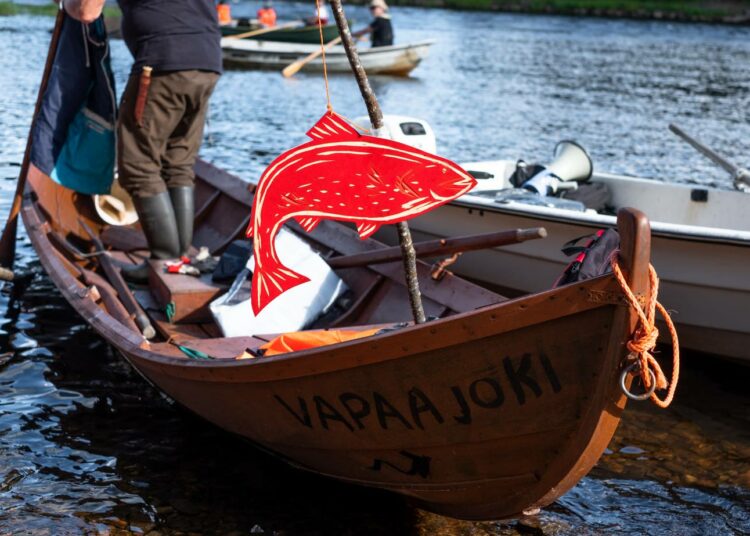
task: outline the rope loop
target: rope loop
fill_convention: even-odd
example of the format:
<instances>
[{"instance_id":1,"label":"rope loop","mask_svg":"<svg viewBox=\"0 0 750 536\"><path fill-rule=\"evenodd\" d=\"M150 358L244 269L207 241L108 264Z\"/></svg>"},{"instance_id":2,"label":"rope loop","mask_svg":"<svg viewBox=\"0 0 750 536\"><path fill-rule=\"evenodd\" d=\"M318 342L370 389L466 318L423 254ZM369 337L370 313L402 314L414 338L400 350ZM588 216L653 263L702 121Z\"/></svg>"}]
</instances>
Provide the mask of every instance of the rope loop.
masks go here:
<instances>
[{"instance_id":1,"label":"rope loop","mask_svg":"<svg viewBox=\"0 0 750 536\"><path fill-rule=\"evenodd\" d=\"M649 264L650 291L645 309L639 304L638 300L626 282L618 263L618 251L611 256L612 270L630 306L638 316L638 325L631 339L627 344L632 363L625 369L621 378L621 385L625 394L631 398L643 400L650 398L654 404L662 408L668 407L673 400L679 377L680 362L679 357L679 343L676 330L668 312L657 300L659 284L659 279L653 266ZM659 332L655 325L656 311L662 316L670 333L673 353L673 367L671 380L668 381L659 364L652 353L657 343ZM631 373L637 373L646 391L643 395L634 395L625 388L625 377ZM656 394L656 390L668 389L666 396L662 399Z\"/></svg>"}]
</instances>

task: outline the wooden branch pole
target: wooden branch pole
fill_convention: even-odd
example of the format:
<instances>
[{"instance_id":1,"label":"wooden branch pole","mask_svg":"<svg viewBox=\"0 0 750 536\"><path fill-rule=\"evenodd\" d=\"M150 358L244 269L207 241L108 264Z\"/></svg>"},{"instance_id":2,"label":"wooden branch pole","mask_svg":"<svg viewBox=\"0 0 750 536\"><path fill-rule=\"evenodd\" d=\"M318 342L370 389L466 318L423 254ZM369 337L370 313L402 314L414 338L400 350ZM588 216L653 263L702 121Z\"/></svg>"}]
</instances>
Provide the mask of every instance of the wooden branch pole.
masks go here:
<instances>
[{"instance_id":1,"label":"wooden branch pole","mask_svg":"<svg viewBox=\"0 0 750 536\"><path fill-rule=\"evenodd\" d=\"M371 125L376 136L381 134L383 126L383 115L376 97L371 87L366 73L362 65L345 16L341 0L329 0L342 42L367 109ZM410 303L415 324L424 323L426 319L421 299L416 264L416 257L409 228L406 222L397 223L400 244L404 265L407 288L409 292Z\"/></svg>"},{"instance_id":2,"label":"wooden branch pole","mask_svg":"<svg viewBox=\"0 0 750 536\"><path fill-rule=\"evenodd\" d=\"M341 36L339 36L326 43L323 47L319 48L304 58L293 62L282 70L282 75L287 78L292 76L310 62L318 57L341 41Z\"/></svg>"},{"instance_id":3,"label":"wooden branch pole","mask_svg":"<svg viewBox=\"0 0 750 536\"><path fill-rule=\"evenodd\" d=\"M0 265L11 269L15 258L18 216L21 208L23 193L25 189L27 175L30 164L30 157L33 131L37 116L41 107L43 96L46 91L55 56L65 14L63 10L59 10L56 19L41 82L39 88L24 155L11 208L0 241ZM11 280L14 274L9 270L3 270L0 273L1 279Z\"/></svg>"}]
</instances>

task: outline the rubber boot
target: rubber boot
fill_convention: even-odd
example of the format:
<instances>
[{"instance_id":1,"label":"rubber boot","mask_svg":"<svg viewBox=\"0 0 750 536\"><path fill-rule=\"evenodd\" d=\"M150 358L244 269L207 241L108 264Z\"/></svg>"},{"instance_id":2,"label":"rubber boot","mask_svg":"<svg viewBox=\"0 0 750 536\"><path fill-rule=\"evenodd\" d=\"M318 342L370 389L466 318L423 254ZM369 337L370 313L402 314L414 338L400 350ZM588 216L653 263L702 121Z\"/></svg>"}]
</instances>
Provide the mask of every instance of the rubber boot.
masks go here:
<instances>
[{"instance_id":1,"label":"rubber boot","mask_svg":"<svg viewBox=\"0 0 750 536\"><path fill-rule=\"evenodd\" d=\"M168 189L174 211L179 238L179 247L181 256L187 254L188 250L192 243L194 218L194 188L190 186L170 188Z\"/></svg>"},{"instance_id":2,"label":"rubber boot","mask_svg":"<svg viewBox=\"0 0 750 536\"><path fill-rule=\"evenodd\" d=\"M151 259L170 259L179 257L181 252L176 220L170 196L166 191L155 196L143 198L134 198L134 202L141 226L149 246ZM126 280L136 283L146 283L148 279L148 262L137 266L125 268L121 271Z\"/></svg>"}]
</instances>

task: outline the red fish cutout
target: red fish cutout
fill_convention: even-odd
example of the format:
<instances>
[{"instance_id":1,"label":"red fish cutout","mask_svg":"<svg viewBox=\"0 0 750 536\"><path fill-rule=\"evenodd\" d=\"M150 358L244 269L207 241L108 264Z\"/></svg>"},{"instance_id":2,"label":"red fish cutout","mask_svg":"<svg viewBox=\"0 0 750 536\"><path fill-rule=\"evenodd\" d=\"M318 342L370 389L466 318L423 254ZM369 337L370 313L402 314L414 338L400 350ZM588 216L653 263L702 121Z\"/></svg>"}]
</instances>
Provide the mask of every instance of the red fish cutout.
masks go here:
<instances>
[{"instance_id":1,"label":"red fish cutout","mask_svg":"<svg viewBox=\"0 0 750 536\"><path fill-rule=\"evenodd\" d=\"M366 239L376 232L381 225L397 223L415 217L455 199L471 190L477 183L470 174L451 161L396 141L361 134L335 112L327 112L307 133L312 141L284 152L272 162L262 175L257 185L247 237L254 236L255 267L251 289L252 308L256 315L269 303L284 292L310 279L284 266L277 255L274 239L285 221L295 218L308 233L323 219L355 222L361 239Z\"/></svg>"}]
</instances>

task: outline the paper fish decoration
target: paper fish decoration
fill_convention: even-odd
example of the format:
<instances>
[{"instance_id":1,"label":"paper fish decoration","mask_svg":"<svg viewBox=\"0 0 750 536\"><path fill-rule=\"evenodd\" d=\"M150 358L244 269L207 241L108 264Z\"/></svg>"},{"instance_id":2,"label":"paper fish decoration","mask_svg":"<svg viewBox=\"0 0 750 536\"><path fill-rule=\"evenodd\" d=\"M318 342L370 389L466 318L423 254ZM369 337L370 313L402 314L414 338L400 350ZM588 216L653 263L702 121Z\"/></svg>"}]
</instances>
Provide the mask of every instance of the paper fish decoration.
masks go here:
<instances>
[{"instance_id":1,"label":"paper fish decoration","mask_svg":"<svg viewBox=\"0 0 750 536\"><path fill-rule=\"evenodd\" d=\"M333 112L328 112L306 133L313 141L287 151L277 157L263 173L257 185L247 237L254 236L254 251L255 265L251 293L253 311L256 315L270 302L284 292L307 281L306 277L284 266L277 255L274 238L285 221L295 218L308 233L323 219L354 222L361 238L366 239L376 232L381 225L397 223L417 216L457 198L473 188L477 183L470 174L451 161L399 142L360 134L344 119Z\"/></svg>"}]
</instances>

